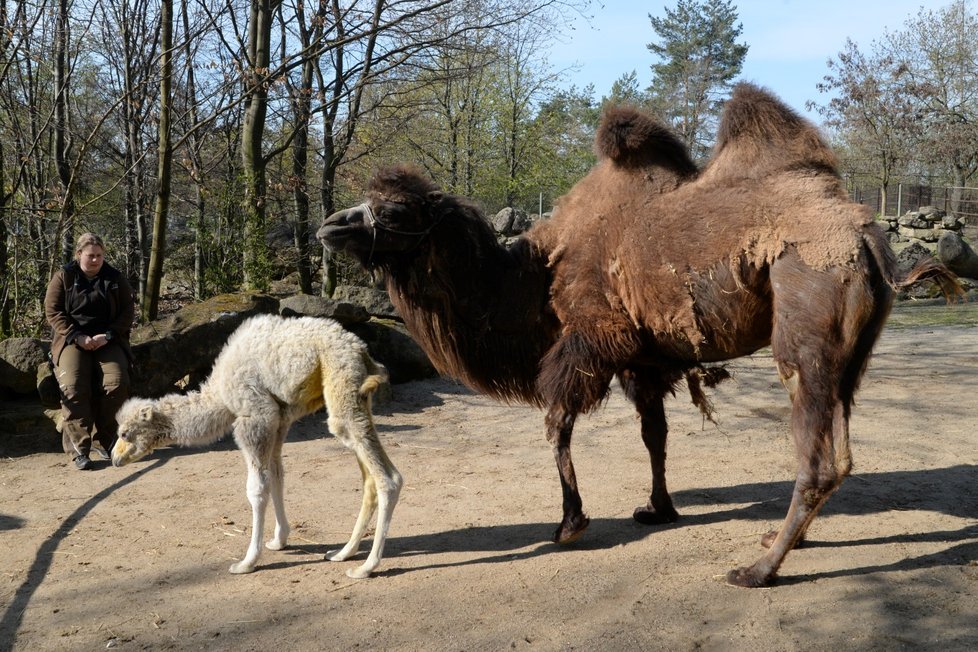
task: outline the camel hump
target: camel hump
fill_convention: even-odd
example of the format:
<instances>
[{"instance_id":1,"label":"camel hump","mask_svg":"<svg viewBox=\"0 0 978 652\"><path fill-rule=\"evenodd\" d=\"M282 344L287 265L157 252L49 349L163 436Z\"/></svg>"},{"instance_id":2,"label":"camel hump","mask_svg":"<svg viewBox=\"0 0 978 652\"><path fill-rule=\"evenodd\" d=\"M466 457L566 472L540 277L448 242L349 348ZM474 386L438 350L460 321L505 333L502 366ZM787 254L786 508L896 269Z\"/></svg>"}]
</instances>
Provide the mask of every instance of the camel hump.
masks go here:
<instances>
[{"instance_id":1,"label":"camel hump","mask_svg":"<svg viewBox=\"0 0 978 652\"><path fill-rule=\"evenodd\" d=\"M726 102L719 126L713 160L730 172L740 171L740 176L751 176L776 169L795 168L812 168L837 174L837 160L815 126L795 112L769 91L749 83L741 82L736 85L731 98Z\"/></svg>"},{"instance_id":2,"label":"camel hump","mask_svg":"<svg viewBox=\"0 0 978 652\"><path fill-rule=\"evenodd\" d=\"M696 166L692 161L685 146L676 135L654 118L631 107L614 107L605 111L595 139L595 149L599 158L607 158L622 167L645 167L653 165L661 165L683 176L696 174Z\"/></svg>"}]
</instances>

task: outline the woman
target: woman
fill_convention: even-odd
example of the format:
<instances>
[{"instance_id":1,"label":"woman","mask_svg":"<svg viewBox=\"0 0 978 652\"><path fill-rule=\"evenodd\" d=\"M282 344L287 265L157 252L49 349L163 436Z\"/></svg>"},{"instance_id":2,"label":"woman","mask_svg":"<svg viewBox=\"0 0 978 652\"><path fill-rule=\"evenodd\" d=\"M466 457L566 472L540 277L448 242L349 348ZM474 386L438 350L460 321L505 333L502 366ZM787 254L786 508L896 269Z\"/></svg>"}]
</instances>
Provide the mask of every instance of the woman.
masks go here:
<instances>
[{"instance_id":1,"label":"woman","mask_svg":"<svg viewBox=\"0 0 978 652\"><path fill-rule=\"evenodd\" d=\"M61 393L63 422L62 437L65 452L72 456L75 466L82 471L90 469L93 437L101 447L94 450L106 460L116 437L115 413L128 397L131 354L129 339L135 308L132 290L125 276L104 261L104 244L101 238L87 232L78 238L74 260L57 271L49 283L44 301L46 318L53 330L51 353Z\"/></svg>"}]
</instances>

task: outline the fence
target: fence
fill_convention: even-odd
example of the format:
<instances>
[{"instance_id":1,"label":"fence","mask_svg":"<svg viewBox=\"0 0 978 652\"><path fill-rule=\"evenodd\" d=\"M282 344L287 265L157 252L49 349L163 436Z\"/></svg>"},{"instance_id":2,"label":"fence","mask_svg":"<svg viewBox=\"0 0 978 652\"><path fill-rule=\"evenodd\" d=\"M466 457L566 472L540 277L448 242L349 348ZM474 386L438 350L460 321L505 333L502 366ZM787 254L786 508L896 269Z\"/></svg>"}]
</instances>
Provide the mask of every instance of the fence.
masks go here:
<instances>
[{"instance_id":1,"label":"fence","mask_svg":"<svg viewBox=\"0 0 978 652\"><path fill-rule=\"evenodd\" d=\"M934 206L960 217L964 217L968 225L978 225L978 188L964 187L934 187L900 183L887 187L886 207L881 207L881 192L879 188L862 187L851 189L850 196L853 201L867 205L878 214L890 216L898 216L923 206Z\"/></svg>"}]
</instances>

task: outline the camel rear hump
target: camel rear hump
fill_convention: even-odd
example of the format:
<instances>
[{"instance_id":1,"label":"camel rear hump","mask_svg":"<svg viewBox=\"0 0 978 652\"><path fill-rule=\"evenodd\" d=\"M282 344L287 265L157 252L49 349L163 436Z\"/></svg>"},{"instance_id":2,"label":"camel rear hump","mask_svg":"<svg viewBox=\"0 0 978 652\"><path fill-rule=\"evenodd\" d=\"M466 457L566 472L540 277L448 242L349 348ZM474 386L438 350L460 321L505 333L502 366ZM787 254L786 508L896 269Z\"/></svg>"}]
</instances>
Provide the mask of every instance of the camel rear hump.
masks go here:
<instances>
[{"instance_id":1,"label":"camel rear hump","mask_svg":"<svg viewBox=\"0 0 978 652\"><path fill-rule=\"evenodd\" d=\"M713 157L703 173L703 178L713 180L726 177L757 178L777 170L794 169L811 169L837 176L838 162L835 156L814 125L799 115L769 91L743 81L735 86L732 96L725 104L718 131Z\"/></svg>"}]
</instances>

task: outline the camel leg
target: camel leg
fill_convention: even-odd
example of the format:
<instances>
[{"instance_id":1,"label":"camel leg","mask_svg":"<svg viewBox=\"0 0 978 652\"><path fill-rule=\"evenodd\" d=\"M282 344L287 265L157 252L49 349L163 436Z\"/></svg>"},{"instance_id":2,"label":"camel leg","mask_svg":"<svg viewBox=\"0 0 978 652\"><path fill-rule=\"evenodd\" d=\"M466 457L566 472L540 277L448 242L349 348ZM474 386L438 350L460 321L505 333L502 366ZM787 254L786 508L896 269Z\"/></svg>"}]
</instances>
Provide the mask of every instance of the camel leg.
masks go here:
<instances>
[{"instance_id":1,"label":"camel leg","mask_svg":"<svg viewBox=\"0 0 978 652\"><path fill-rule=\"evenodd\" d=\"M563 499L563 518L554 535L554 541L561 544L570 543L581 537L591 521L582 511L582 504L571 456L570 443L576 415L561 408L554 406L548 412L545 420L548 440L552 446L561 484Z\"/></svg>"},{"instance_id":2,"label":"camel leg","mask_svg":"<svg viewBox=\"0 0 978 652\"><path fill-rule=\"evenodd\" d=\"M279 428L271 455L269 467L269 486L275 518L275 528L273 537L265 543L265 547L270 550L281 550L285 548L291 529L287 519L284 504L284 468L281 451L291 423L282 423Z\"/></svg>"},{"instance_id":3,"label":"camel leg","mask_svg":"<svg viewBox=\"0 0 978 652\"><path fill-rule=\"evenodd\" d=\"M633 517L637 522L650 525L674 522L678 519L678 513L675 509L667 489L665 469L667 433L668 429L664 406L664 391L660 386L662 382L655 382L655 378L637 370L627 370L618 376L627 397L634 403L641 418L641 435L650 457L652 480L652 490L647 504L636 508L633 513Z\"/></svg>"},{"instance_id":4,"label":"camel leg","mask_svg":"<svg viewBox=\"0 0 978 652\"><path fill-rule=\"evenodd\" d=\"M832 493L839 487L851 468L851 458L848 441L848 410L845 404L826 396L835 391L828 363L823 360L806 371L813 378L806 383L804 373L800 373L792 411L792 430L798 454L799 464L790 506L783 525L773 538L769 535L765 537L770 546L767 552L751 566L734 569L727 574L727 582L736 586L751 587L766 586L772 582L787 553L804 537L813 519Z\"/></svg>"},{"instance_id":5,"label":"camel leg","mask_svg":"<svg viewBox=\"0 0 978 652\"><path fill-rule=\"evenodd\" d=\"M230 567L230 572L236 574L250 573L254 570L261 552L261 539L263 534L265 514L269 495L270 474L269 461L271 447L267 438L267 422L254 417L239 417L234 426L234 436L245 459L248 472L246 491L248 499L252 507L252 530L250 542L244 558Z\"/></svg>"}]
</instances>

